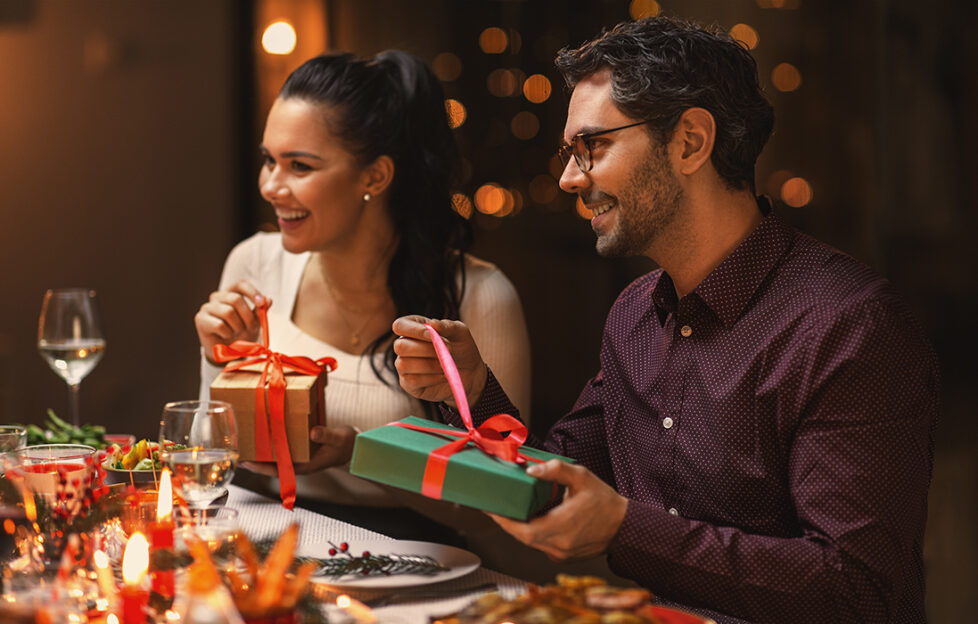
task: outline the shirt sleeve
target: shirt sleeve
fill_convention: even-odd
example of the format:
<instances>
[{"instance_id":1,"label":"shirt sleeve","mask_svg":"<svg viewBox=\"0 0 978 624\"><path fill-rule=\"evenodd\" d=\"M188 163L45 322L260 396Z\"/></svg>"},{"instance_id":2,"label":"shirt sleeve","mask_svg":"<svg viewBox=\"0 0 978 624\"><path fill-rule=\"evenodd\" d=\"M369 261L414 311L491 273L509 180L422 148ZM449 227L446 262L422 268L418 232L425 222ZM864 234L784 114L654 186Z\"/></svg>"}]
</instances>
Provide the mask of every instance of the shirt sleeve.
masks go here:
<instances>
[{"instance_id":1,"label":"shirt sleeve","mask_svg":"<svg viewBox=\"0 0 978 624\"><path fill-rule=\"evenodd\" d=\"M705 606L756 622L892 622L925 621L921 606L903 598L923 593L906 589L923 585L919 562L933 454L932 433L939 407L938 374L932 351L913 321L874 302L863 303L809 334L806 348L799 349L791 365L798 368L797 387L784 389L786 408L797 414L797 425L786 453L785 473L790 491L801 534L776 536L751 534L736 528L675 515L631 499L623 524L609 548L609 563L614 571L684 604Z\"/></svg>"}]
</instances>

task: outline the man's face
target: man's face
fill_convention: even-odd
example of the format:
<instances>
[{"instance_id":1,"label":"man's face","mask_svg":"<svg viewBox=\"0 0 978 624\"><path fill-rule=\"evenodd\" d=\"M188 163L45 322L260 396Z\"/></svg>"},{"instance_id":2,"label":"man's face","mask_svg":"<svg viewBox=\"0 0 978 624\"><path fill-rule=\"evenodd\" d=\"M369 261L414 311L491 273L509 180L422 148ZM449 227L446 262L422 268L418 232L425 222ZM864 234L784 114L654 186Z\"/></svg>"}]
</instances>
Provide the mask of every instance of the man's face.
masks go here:
<instances>
[{"instance_id":1,"label":"man's face","mask_svg":"<svg viewBox=\"0 0 978 624\"><path fill-rule=\"evenodd\" d=\"M596 248L600 256L620 256L649 255L656 240L666 232L681 210L682 189L673 171L666 145L654 140L642 125L590 138L592 169L584 174L572 157L566 165L560 180L561 189L576 194L593 213L591 225L597 237ZM577 83L571 98L563 139L569 143L576 134L598 132L640 121L627 116L615 106L611 99L611 73L606 68Z\"/></svg>"}]
</instances>

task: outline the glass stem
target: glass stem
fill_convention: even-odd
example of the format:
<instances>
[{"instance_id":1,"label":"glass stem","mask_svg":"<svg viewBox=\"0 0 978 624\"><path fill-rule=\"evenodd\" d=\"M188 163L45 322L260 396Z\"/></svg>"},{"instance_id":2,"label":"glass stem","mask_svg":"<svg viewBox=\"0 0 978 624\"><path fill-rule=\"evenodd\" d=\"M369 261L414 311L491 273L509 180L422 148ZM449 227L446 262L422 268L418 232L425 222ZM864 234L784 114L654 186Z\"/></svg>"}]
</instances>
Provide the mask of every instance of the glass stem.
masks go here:
<instances>
[{"instance_id":1,"label":"glass stem","mask_svg":"<svg viewBox=\"0 0 978 624\"><path fill-rule=\"evenodd\" d=\"M73 384L69 384L69 401L70 405L71 421L75 427L80 426L79 415L79 392L80 384L77 383Z\"/></svg>"}]
</instances>

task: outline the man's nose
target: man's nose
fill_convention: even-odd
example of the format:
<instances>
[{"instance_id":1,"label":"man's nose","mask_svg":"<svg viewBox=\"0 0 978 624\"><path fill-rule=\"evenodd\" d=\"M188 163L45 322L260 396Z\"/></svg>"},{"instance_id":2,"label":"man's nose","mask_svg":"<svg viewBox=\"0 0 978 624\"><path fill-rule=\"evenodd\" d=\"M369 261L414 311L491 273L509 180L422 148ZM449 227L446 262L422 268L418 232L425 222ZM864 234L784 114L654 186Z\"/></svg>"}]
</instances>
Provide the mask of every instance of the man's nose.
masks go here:
<instances>
[{"instance_id":1,"label":"man's nose","mask_svg":"<svg viewBox=\"0 0 978 624\"><path fill-rule=\"evenodd\" d=\"M582 172L574 158L570 158L564 167L559 182L560 188L566 192L580 194L582 190L587 189L590 185L590 178L583 172Z\"/></svg>"}]
</instances>

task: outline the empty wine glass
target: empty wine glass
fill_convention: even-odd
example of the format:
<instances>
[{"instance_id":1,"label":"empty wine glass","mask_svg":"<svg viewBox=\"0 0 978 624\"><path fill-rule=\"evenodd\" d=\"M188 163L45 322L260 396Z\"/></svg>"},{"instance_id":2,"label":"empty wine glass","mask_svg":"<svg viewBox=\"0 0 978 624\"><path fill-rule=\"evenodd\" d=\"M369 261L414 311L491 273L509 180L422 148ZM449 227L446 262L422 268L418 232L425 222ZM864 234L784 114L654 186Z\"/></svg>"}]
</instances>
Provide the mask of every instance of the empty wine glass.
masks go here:
<instances>
[{"instance_id":1,"label":"empty wine glass","mask_svg":"<svg viewBox=\"0 0 978 624\"><path fill-rule=\"evenodd\" d=\"M166 404L163 409L160 428L161 462L171 470L174 484L190 507L202 507L212 503L226 492L225 486L232 478L239 457L236 423L231 405L220 401L180 401Z\"/></svg>"},{"instance_id":2,"label":"empty wine glass","mask_svg":"<svg viewBox=\"0 0 978 624\"><path fill-rule=\"evenodd\" d=\"M38 347L42 356L54 371L65 380L69 387L71 422L79 427L79 384L88 375L103 356L106 345L102 332L96 302L96 294L94 290L82 288L48 289L44 296L40 315L38 333Z\"/></svg>"}]
</instances>

